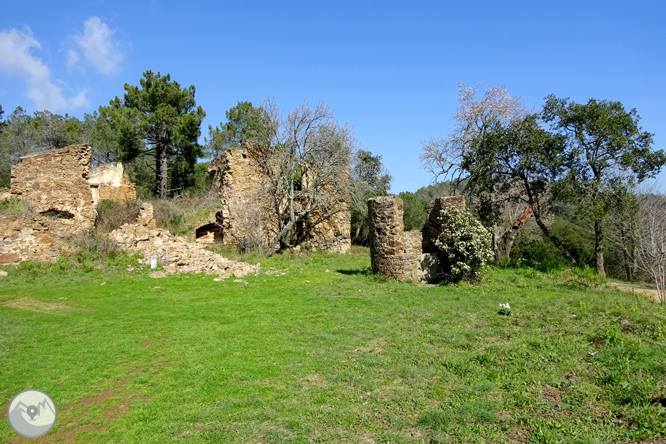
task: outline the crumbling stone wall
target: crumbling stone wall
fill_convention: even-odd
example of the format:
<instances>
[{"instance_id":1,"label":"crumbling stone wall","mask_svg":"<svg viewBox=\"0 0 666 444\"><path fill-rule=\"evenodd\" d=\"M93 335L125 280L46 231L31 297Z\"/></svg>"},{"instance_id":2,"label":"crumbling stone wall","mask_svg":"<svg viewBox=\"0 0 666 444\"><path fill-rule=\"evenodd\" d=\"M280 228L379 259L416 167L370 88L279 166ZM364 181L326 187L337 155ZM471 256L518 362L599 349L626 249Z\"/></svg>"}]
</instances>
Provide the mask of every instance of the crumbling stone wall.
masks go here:
<instances>
[{"instance_id":1,"label":"crumbling stone wall","mask_svg":"<svg viewBox=\"0 0 666 444\"><path fill-rule=\"evenodd\" d=\"M22 157L18 163L12 167L11 186L12 195L29 202L37 213L43 213L53 211L71 214L72 218L77 222L76 227L80 229L86 229L94 224L96 214L88 177L91 152L89 145L72 145L64 148L51 150L36 154Z\"/></svg>"},{"instance_id":2,"label":"crumbling stone wall","mask_svg":"<svg viewBox=\"0 0 666 444\"><path fill-rule=\"evenodd\" d=\"M29 214L0 214L0 263L16 263L27 260L43 261L55 261L61 256L73 253L76 249L63 240L86 231L94 224L96 216L95 205L99 199L123 200L136 198L135 187L124 172L121 164L103 166L89 170L91 151L89 145L73 145L23 157L12 168L10 196L30 202L33 212Z\"/></svg>"},{"instance_id":3,"label":"crumbling stone wall","mask_svg":"<svg viewBox=\"0 0 666 444\"><path fill-rule=\"evenodd\" d=\"M143 203L136 224L125 224L111 233L110 238L117 242L123 249L143 254L143 264L150 264L151 256L155 256L162 265L165 274L184 273L197 273L216 274L227 277L229 276L242 277L250 273L255 273L259 270L258 266L226 259L218 254L207 250L201 244L190 242L183 238L171 235L167 230L157 228L153 216L153 208L151 204Z\"/></svg>"},{"instance_id":4,"label":"crumbling stone wall","mask_svg":"<svg viewBox=\"0 0 666 444\"><path fill-rule=\"evenodd\" d=\"M208 229L200 231L196 236L201 237L213 233L215 239L225 244L236 245L246 243L266 246L277 235L279 228L279 223L273 207L273 196L268 195L268 180L254 160L250 157L247 149L229 149L212 161L209 171L213 190L219 192L221 197L221 206L219 210L213 213L205 225Z\"/></svg>"},{"instance_id":5,"label":"crumbling stone wall","mask_svg":"<svg viewBox=\"0 0 666 444\"><path fill-rule=\"evenodd\" d=\"M451 207L465 208L466 206L464 196L447 196L445 197L438 197L429 202L426 207L427 215L427 222L422 230L423 236L422 235L423 241L422 245L424 253L437 253L437 248L433 242L442 232L443 226L438 220L441 213L444 209Z\"/></svg>"},{"instance_id":6,"label":"crumbling stone wall","mask_svg":"<svg viewBox=\"0 0 666 444\"><path fill-rule=\"evenodd\" d=\"M401 280L414 281L418 280L417 251L413 244L409 245L414 239L410 238L406 243L403 220L403 200L396 196L381 196L368 200L368 213L371 223L370 236L371 262L373 272L386 275Z\"/></svg>"},{"instance_id":7,"label":"crumbling stone wall","mask_svg":"<svg viewBox=\"0 0 666 444\"><path fill-rule=\"evenodd\" d=\"M221 194L221 206L202 221L196 232L197 241L204 243L215 241L233 245L252 244L267 247L279 232L279 222L275 209L276 200L281 197L267 194L270 188L269 179L251 156L250 142L244 142L240 149L229 149L212 161L209 170L213 190ZM308 220L303 226L306 240L314 250L331 252L346 253L351 247L351 217L349 201L340 198L310 213Z\"/></svg>"},{"instance_id":8,"label":"crumbling stone wall","mask_svg":"<svg viewBox=\"0 0 666 444\"><path fill-rule=\"evenodd\" d=\"M71 234L75 228L73 220L53 220L45 216L25 214L1 214L0 219L0 265L15 264L27 260L32 260L42 262L54 262L61 256L73 253L75 249L61 239Z\"/></svg>"},{"instance_id":9,"label":"crumbling stone wall","mask_svg":"<svg viewBox=\"0 0 666 444\"><path fill-rule=\"evenodd\" d=\"M372 269L374 273L383 274L397 279L415 282L433 283L441 279L442 267L437 254L437 249L432 240L441 233L443 226L438 220L441 210L453 206L465 208L464 196L453 196L436 198L427 205L428 217L426 224L422 231L404 232L403 211L403 202L398 196L380 196L368 200L368 213L370 221L370 248Z\"/></svg>"},{"instance_id":10,"label":"crumbling stone wall","mask_svg":"<svg viewBox=\"0 0 666 444\"><path fill-rule=\"evenodd\" d=\"M99 201L103 199L116 201L131 200L136 199L136 187L130 180L128 175L124 171L123 165L120 163L115 164L105 164L90 169L88 181L91 187L93 203L96 206Z\"/></svg>"},{"instance_id":11,"label":"crumbling stone wall","mask_svg":"<svg viewBox=\"0 0 666 444\"><path fill-rule=\"evenodd\" d=\"M309 242L313 250L339 253L344 254L348 252L351 247L351 215L349 203L337 201L318 210L311 212L310 217L311 224L308 227Z\"/></svg>"}]
</instances>

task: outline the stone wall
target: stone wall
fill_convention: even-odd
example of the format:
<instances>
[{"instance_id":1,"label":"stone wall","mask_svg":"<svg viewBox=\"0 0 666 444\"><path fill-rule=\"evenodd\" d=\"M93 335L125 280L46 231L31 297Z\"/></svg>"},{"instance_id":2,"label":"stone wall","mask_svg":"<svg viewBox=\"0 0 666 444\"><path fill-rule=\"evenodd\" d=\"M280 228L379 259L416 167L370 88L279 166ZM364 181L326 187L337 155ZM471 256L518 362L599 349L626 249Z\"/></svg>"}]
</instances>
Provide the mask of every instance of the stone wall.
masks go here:
<instances>
[{"instance_id":1,"label":"stone wall","mask_svg":"<svg viewBox=\"0 0 666 444\"><path fill-rule=\"evenodd\" d=\"M404 232L403 213L403 202L398 196L383 196L368 199L368 213L370 221L370 248L372 269L374 273L383 274L397 279L415 282L434 283L441 279L442 266L436 253L437 249L431 240L442 232L442 226L437 219L442 209L453 206L465 208L464 196L453 196L436 198L427 205L428 217L426 224L422 231Z\"/></svg>"},{"instance_id":2,"label":"stone wall","mask_svg":"<svg viewBox=\"0 0 666 444\"><path fill-rule=\"evenodd\" d=\"M254 160L249 155L247 149L229 149L212 160L209 172L211 178L213 190L218 192L221 197L221 207L211 215L199 229L198 237L209 236L212 232L214 239L226 244L237 245L244 243L261 245L266 246L276 236L279 226L273 207L273 197L265 191L269 189L268 180Z\"/></svg>"},{"instance_id":3,"label":"stone wall","mask_svg":"<svg viewBox=\"0 0 666 444\"><path fill-rule=\"evenodd\" d=\"M115 164L106 164L90 169L88 181L91 188L93 202L95 206L100 200L104 199L116 201L131 200L136 199L136 187L130 180L128 175L124 171L123 165L120 163Z\"/></svg>"},{"instance_id":4,"label":"stone wall","mask_svg":"<svg viewBox=\"0 0 666 444\"><path fill-rule=\"evenodd\" d=\"M37 213L54 212L67 213L77 222L76 227L80 230L84 230L93 225L96 217L95 209L88 177L91 152L89 145L72 145L64 148L51 150L36 154L22 157L18 163L12 167L11 188L12 195L29 202Z\"/></svg>"},{"instance_id":5,"label":"stone wall","mask_svg":"<svg viewBox=\"0 0 666 444\"><path fill-rule=\"evenodd\" d=\"M197 241L204 243L216 241L233 245L260 245L266 247L275 238L279 231L279 222L275 210L276 201L286 197L274 196L267 193L270 188L268 177L251 156L253 151L247 141L241 148L227 150L212 161L209 170L213 189L221 195L221 206L203 219L196 231ZM351 215L348 202L344 199L338 199L310 213L308 222L303 225L305 239L314 250L341 253L347 253L351 246Z\"/></svg>"},{"instance_id":6,"label":"stone wall","mask_svg":"<svg viewBox=\"0 0 666 444\"><path fill-rule=\"evenodd\" d=\"M123 200L136 198L135 187L124 172L121 164L105 165L89 170L91 151L88 145L73 145L24 157L12 169L10 196L29 202L32 207L32 214L0 214L0 263L16 263L27 260L41 261L55 261L60 257L74 252L75 248L62 240L87 231L94 224L96 217L95 205L99 199ZM5 192L0 197L7 198Z\"/></svg>"},{"instance_id":7,"label":"stone wall","mask_svg":"<svg viewBox=\"0 0 666 444\"><path fill-rule=\"evenodd\" d=\"M61 256L73 253L76 249L65 242L61 238L70 235L75 229L74 220L53 220L45 216L25 214L0 214L0 265L15 264L27 260L32 260L42 262L54 262Z\"/></svg>"},{"instance_id":8,"label":"stone wall","mask_svg":"<svg viewBox=\"0 0 666 444\"><path fill-rule=\"evenodd\" d=\"M310 215L310 219L311 223L308 227L309 241L314 251L322 251L339 253L344 254L348 252L351 247L351 213L349 209L349 203L345 202L335 202L330 205L314 211Z\"/></svg>"}]
</instances>

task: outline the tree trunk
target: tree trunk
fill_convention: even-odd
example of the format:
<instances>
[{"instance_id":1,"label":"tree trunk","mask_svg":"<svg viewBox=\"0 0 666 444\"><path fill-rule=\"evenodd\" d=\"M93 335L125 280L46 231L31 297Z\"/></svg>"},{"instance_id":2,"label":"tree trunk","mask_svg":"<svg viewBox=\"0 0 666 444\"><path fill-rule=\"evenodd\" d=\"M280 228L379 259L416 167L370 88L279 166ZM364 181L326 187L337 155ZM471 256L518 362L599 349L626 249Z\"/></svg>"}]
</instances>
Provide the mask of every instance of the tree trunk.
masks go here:
<instances>
[{"instance_id":1,"label":"tree trunk","mask_svg":"<svg viewBox=\"0 0 666 444\"><path fill-rule=\"evenodd\" d=\"M535 212L534 214L537 224L540 228L546 237L552 241L555 245L572 264L576 264L577 262L573 256L559 240L559 239L550 232L545 224L541 219L539 214Z\"/></svg>"},{"instance_id":2,"label":"tree trunk","mask_svg":"<svg viewBox=\"0 0 666 444\"><path fill-rule=\"evenodd\" d=\"M633 270L632 265L633 263L631 249L629 242L627 231L622 225L620 228L620 234L622 246L623 258L625 273L627 281L633 281Z\"/></svg>"},{"instance_id":3,"label":"tree trunk","mask_svg":"<svg viewBox=\"0 0 666 444\"><path fill-rule=\"evenodd\" d=\"M596 270L600 275L605 276L604 264L603 251L603 235L601 226L601 222L595 221L594 225L595 247L595 256Z\"/></svg>"},{"instance_id":4,"label":"tree trunk","mask_svg":"<svg viewBox=\"0 0 666 444\"><path fill-rule=\"evenodd\" d=\"M166 147L159 145L156 148L156 193L159 198L163 200L167 199L168 183L168 160Z\"/></svg>"},{"instance_id":5,"label":"tree trunk","mask_svg":"<svg viewBox=\"0 0 666 444\"><path fill-rule=\"evenodd\" d=\"M496 260L509 257L514 242L520 228L528 219L532 212L532 208L529 204L527 208L524 212L516 221L510 229L502 235L495 251L495 256Z\"/></svg>"}]
</instances>

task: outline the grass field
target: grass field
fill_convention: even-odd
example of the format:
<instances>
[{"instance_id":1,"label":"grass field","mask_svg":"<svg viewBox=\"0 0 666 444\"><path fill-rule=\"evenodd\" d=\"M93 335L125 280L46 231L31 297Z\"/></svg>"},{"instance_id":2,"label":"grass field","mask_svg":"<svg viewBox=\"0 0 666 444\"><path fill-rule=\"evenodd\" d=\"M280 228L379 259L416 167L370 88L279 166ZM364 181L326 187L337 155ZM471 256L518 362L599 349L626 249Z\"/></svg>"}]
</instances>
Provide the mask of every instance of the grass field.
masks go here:
<instances>
[{"instance_id":1,"label":"grass field","mask_svg":"<svg viewBox=\"0 0 666 444\"><path fill-rule=\"evenodd\" d=\"M131 443L339 443L608 443L647 442L666 436L666 326L663 307L644 297L606 288L590 272L566 270L544 274L529 268L491 270L483 286L422 286L385 279L368 274L368 250L356 249L353 255L278 256L262 261L262 268L273 273L246 277L247 284L212 280L216 276L193 275L148 279L149 270L99 269L88 267L60 271L38 267L6 268L10 275L0 279L0 407L4 413L12 396L25 388L38 388L52 395L59 409L56 427L40 442ZM0 442L34 442L15 435L4 417L0 424ZM511 304L511 316L498 315L499 303Z\"/></svg>"}]
</instances>

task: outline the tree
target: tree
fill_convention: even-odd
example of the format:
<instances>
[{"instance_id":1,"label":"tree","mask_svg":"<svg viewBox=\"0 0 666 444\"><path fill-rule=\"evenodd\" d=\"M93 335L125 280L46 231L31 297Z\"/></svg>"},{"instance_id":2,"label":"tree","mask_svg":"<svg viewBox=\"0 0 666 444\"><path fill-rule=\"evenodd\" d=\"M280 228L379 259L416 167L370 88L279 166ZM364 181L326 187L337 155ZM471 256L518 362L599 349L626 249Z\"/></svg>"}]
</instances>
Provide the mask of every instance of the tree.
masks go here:
<instances>
[{"instance_id":1,"label":"tree","mask_svg":"<svg viewBox=\"0 0 666 444\"><path fill-rule=\"evenodd\" d=\"M433 138L422 142L421 157L422 165L427 171L431 172L436 180L442 177L446 179L459 180L465 172L461 164L473 140L484 135L496 122L506 123L523 118L529 111L519 97L511 96L504 87L495 84L485 91L482 98L477 98L478 86L472 87L458 83L458 106L453 118L454 124L454 131L446 138Z\"/></svg>"},{"instance_id":2,"label":"tree","mask_svg":"<svg viewBox=\"0 0 666 444\"><path fill-rule=\"evenodd\" d=\"M251 139L260 144L266 145L270 143L270 117L266 111L261 107L255 108L252 103L247 102L239 102L236 106L225 112L228 121L215 128L209 125L209 138L205 139L206 143L206 150L210 156L214 157L229 148L240 146L243 141Z\"/></svg>"},{"instance_id":3,"label":"tree","mask_svg":"<svg viewBox=\"0 0 666 444\"><path fill-rule=\"evenodd\" d=\"M38 151L39 141L39 137L32 119L21 107L17 107L7 119L5 123L3 131L0 135L0 187L7 187L10 185L11 172L11 165L17 163L21 156Z\"/></svg>"},{"instance_id":4,"label":"tree","mask_svg":"<svg viewBox=\"0 0 666 444\"><path fill-rule=\"evenodd\" d=\"M122 100L117 97L106 107L99 107L99 118L107 121L114 133L121 152L120 161L129 161L139 158L149 157L154 161L155 193L160 199L166 199L169 191L169 184L178 189L188 186L192 180L197 159L203 156L202 148L198 143L201 123L205 115L203 109L195 103L195 87L181 88L177 82L171 80L170 75L155 74L151 71L146 71L140 81L140 87L124 84L125 93ZM172 172L177 180L170 180Z\"/></svg>"},{"instance_id":5,"label":"tree","mask_svg":"<svg viewBox=\"0 0 666 444\"><path fill-rule=\"evenodd\" d=\"M305 102L285 117L281 117L274 104L268 100L263 106L269 116L271 140L271 145L251 144L253 151L250 157L255 159L268 178L270 189L266 190L269 195L273 196L274 207L280 224L278 233L269 245L268 251L273 252L278 245L287 243L297 225L316 211L321 211L338 202L348 201L350 189L350 167L357 143L349 126L338 124L331 109L327 105L320 103L313 107Z\"/></svg>"},{"instance_id":6,"label":"tree","mask_svg":"<svg viewBox=\"0 0 666 444\"><path fill-rule=\"evenodd\" d=\"M638 246L636 253L639 267L649 274L656 285L659 301L663 303L666 299L666 200L663 195L649 194L641 196L641 209L639 214L637 235L638 239Z\"/></svg>"},{"instance_id":7,"label":"tree","mask_svg":"<svg viewBox=\"0 0 666 444\"><path fill-rule=\"evenodd\" d=\"M0 105L0 133L2 133L3 128L6 124L7 123L2 121L4 112L2 108L2 105Z\"/></svg>"},{"instance_id":8,"label":"tree","mask_svg":"<svg viewBox=\"0 0 666 444\"><path fill-rule=\"evenodd\" d=\"M520 98L510 95L505 88L498 85L494 85L487 89L481 98L477 98L478 86L472 87L458 83L458 106L453 119L454 123L454 130L446 139L435 138L422 142L421 160L423 167L434 175L435 181L441 177L451 180L454 189L458 187L466 172L462 166L463 160L475 139L483 137L493 124L499 123L506 124L524 117L529 111ZM497 240L499 236L497 225L498 213L496 191L491 188L488 192L487 201L490 211L487 218L489 223L492 227L492 245L497 257Z\"/></svg>"},{"instance_id":9,"label":"tree","mask_svg":"<svg viewBox=\"0 0 666 444\"><path fill-rule=\"evenodd\" d=\"M351 170L351 181L350 194L351 204L350 208L351 214L351 219L352 239L359 244L365 244L368 242L369 228L369 222L367 210L367 200L372 197L386 195L389 189L392 179L381 160L381 156L375 156L369 151L360 148L353 156L353 164Z\"/></svg>"},{"instance_id":10,"label":"tree","mask_svg":"<svg viewBox=\"0 0 666 444\"><path fill-rule=\"evenodd\" d=\"M550 123L552 132L564 138L566 149L564 156L567 172L561 183L561 189L569 198L578 200L587 208L594 225L595 261L597 272L605 276L603 252L604 248L604 225L613 206L613 188L618 186L611 183L620 179L628 181L629 185L635 181L639 183L646 178L654 177L666 162L666 156L662 150L652 151L652 134L642 130L638 123L640 119L635 109L626 112L621 102L589 100L587 104L578 104L568 99L559 99L550 94L547 98L542 115L543 122Z\"/></svg>"},{"instance_id":11,"label":"tree","mask_svg":"<svg viewBox=\"0 0 666 444\"><path fill-rule=\"evenodd\" d=\"M557 181L563 176L565 169L563 158L565 151L565 142L562 136L550 134L539 126L538 115L531 115L520 121L514 121L506 125L496 121L487 131L485 135L475 138L461 163L461 167L469 173L468 188L473 192L487 192L494 189L508 202L522 201L530 207L540 229L572 263L576 263L576 259L563 244L548 228L544 217L550 214L557 195ZM511 244L515 238L514 234Z\"/></svg>"}]
</instances>

